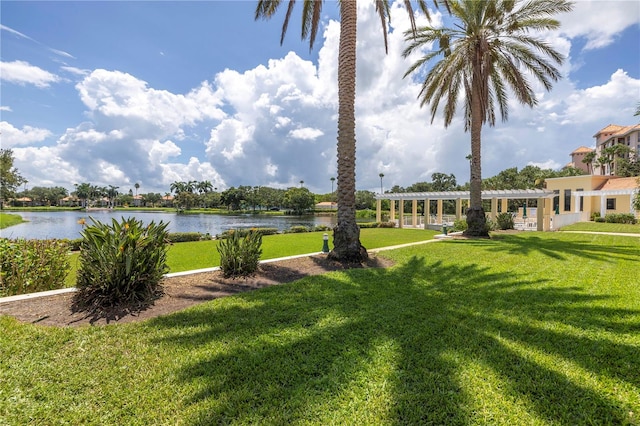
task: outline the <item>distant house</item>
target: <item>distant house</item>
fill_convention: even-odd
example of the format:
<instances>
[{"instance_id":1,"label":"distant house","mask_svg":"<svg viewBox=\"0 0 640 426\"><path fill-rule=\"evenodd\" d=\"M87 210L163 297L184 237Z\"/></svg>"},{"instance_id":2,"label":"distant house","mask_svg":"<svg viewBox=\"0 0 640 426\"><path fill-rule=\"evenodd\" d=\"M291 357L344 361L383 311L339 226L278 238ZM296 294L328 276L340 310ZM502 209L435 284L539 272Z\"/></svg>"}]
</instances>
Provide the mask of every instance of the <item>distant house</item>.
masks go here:
<instances>
[{"instance_id":1,"label":"distant house","mask_svg":"<svg viewBox=\"0 0 640 426\"><path fill-rule=\"evenodd\" d=\"M337 209L337 203L333 202L320 202L315 205L315 209L318 210L333 210Z\"/></svg>"}]
</instances>

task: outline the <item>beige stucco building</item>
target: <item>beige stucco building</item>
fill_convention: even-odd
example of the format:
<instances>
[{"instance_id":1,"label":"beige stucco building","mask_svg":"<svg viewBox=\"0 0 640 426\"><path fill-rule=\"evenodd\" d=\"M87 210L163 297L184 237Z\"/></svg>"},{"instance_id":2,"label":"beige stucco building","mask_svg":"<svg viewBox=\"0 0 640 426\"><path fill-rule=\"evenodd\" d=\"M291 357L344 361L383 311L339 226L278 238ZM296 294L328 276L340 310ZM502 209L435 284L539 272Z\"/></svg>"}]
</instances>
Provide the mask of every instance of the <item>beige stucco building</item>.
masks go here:
<instances>
[{"instance_id":1,"label":"beige stucco building","mask_svg":"<svg viewBox=\"0 0 640 426\"><path fill-rule=\"evenodd\" d=\"M633 206L633 201L640 185L637 177L623 177L596 175L578 176L546 179L546 189L552 191L557 195L554 199L554 210L560 214L578 214L581 221L588 221L592 213L597 212L603 217L610 213L630 213L638 215Z\"/></svg>"},{"instance_id":2,"label":"beige stucco building","mask_svg":"<svg viewBox=\"0 0 640 426\"><path fill-rule=\"evenodd\" d=\"M617 145L623 145L632 150L630 154L625 154L625 158L633 158L640 153L640 124L636 125L626 126L610 124L593 135L596 140L596 160L603 156L605 149ZM593 174L606 175L614 175L613 165L609 164L600 164L596 161L593 164Z\"/></svg>"}]
</instances>

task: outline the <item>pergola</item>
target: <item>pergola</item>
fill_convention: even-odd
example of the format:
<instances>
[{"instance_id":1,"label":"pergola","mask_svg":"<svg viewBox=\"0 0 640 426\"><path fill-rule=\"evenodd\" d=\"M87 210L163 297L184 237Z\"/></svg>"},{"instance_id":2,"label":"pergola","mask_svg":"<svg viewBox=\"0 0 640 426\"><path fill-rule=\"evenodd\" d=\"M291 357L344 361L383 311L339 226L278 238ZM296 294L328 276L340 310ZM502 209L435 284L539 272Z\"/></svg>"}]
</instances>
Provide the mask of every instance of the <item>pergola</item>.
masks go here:
<instances>
[{"instance_id":1,"label":"pergola","mask_svg":"<svg viewBox=\"0 0 640 426\"><path fill-rule=\"evenodd\" d=\"M404 227L404 202L412 201L412 226L416 228L418 223L417 214L418 201L424 201L424 212L425 218L430 217L430 201L437 200L437 223L442 225L443 205L443 200L456 200L456 219L460 219L462 215L462 200L470 200L470 191L446 191L444 192L387 193L376 195L376 219L379 223L382 217L381 210L381 202L386 199L390 201L390 217L395 220L396 204L398 202L399 227ZM551 203L544 200L551 199L558 195L552 191L541 189L523 189L521 190L483 190L481 196L485 200L491 200L491 207L490 216L493 221L496 217L500 200L500 212L506 212L509 199L537 199L536 215L537 219L537 231L550 230ZM424 227L426 230L428 224L425 219Z\"/></svg>"},{"instance_id":2,"label":"pergola","mask_svg":"<svg viewBox=\"0 0 640 426\"><path fill-rule=\"evenodd\" d=\"M635 215L635 210L633 206L635 195L638 191L637 187L636 189L615 189L603 190L581 191L577 191L572 194L575 199L574 208L577 214L579 211L579 201L580 197L591 197L595 196L600 197L600 214L602 218L606 215L606 201L607 197L626 195L630 196L630 207L631 205L630 213Z\"/></svg>"}]
</instances>

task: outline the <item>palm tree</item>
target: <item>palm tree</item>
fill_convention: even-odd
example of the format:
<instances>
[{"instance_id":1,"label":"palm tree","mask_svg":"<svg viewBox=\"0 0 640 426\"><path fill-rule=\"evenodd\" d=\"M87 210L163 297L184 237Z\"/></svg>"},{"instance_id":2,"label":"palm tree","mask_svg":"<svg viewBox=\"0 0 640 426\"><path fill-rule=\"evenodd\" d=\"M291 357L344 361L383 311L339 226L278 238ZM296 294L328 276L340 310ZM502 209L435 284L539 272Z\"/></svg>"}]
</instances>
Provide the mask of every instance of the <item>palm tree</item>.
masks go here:
<instances>
[{"instance_id":1,"label":"palm tree","mask_svg":"<svg viewBox=\"0 0 640 426\"><path fill-rule=\"evenodd\" d=\"M337 200L338 204L337 225L334 229L334 249L329 254L330 258L346 261L362 261L367 258L367 251L361 244L359 238L359 228L356 223L355 194L355 118L356 48L357 5L355 0L339 1L340 19L340 30L338 68L338 123L337 146ZM309 45L312 50L319 26L323 1L303 0L301 35L303 39L309 38ZM254 19L268 19L272 17L281 4L282 0L258 0ZM387 47L387 22L390 12L388 0L376 0L375 7L381 21L386 51ZM281 35L280 43L282 44L296 0L289 0ZM405 0L405 5L409 14L412 27L415 31L414 16L410 0ZM425 0L418 0L417 3L422 11L429 17ZM438 5L438 1L434 0L434 4ZM442 3L447 4L447 0Z\"/></svg>"},{"instance_id":2,"label":"palm tree","mask_svg":"<svg viewBox=\"0 0 640 426\"><path fill-rule=\"evenodd\" d=\"M383 173L379 173L380 181L380 194L383 194L383 179L384 175Z\"/></svg>"},{"instance_id":3,"label":"palm tree","mask_svg":"<svg viewBox=\"0 0 640 426\"><path fill-rule=\"evenodd\" d=\"M418 29L417 36L407 32L407 39L414 38L404 52L405 57L417 50L433 45L433 49L411 66L404 76L421 71L424 65L433 60L442 57L427 73L419 95L421 107L429 103L432 123L440 105L444 101L444 123L447 128L453 120L460 91L464 89L465 99L464 111L465 131L471 132L470 191L470 205L467 211L468 236L488 236L481 196L482 183L481 170L481 132L483 124L495 125L495 105L499 107L502 120L506 121L508 117L508 92L509 88L519 102L534 107L537 103L534 90L527 80L526 74L532 74L548 91L561 74L554 64L562 65L563 57L549 45L530 34L557 29L561 24L551 16L572 10L572 3L566 0L531 0L526 2L510 0L453 0L448 2L453 22L450 28L437 28L430 26Z\"/></svg>"},{"instance_id":4,"label":"palm tree","mask_svg":"<svg viewBox=\"0 0 640 426\"><path fill-rule=\"evenodd\" d=\"M596 158L596 151L595 150L589 152L585 154L583 159L582 160L583 163L588 165L587 166L589 171L589 174L593 174L593 164Z\"/></svg>"},{"instance_id":5,"label":"palm tree","mask_svg":"<svg viewBox=\"0 0 640 426\"><path fill-rule=\"evenodd\" d=\"M207 180L196 183L197 189L200 194L209 192L213 190L213 186L211 182Z\"/></svg>"},{"instance_id":6,"label":"palm tree","mask_svg":"<svg viewBox=\"0 0 640 426\"><path fill-rule=\"evenodd\" d=\"M140 189L140 185L137 181L134 185L136 191L135 194L137 198L138 192L139 187Z\"/></svg>"}]
</instances>

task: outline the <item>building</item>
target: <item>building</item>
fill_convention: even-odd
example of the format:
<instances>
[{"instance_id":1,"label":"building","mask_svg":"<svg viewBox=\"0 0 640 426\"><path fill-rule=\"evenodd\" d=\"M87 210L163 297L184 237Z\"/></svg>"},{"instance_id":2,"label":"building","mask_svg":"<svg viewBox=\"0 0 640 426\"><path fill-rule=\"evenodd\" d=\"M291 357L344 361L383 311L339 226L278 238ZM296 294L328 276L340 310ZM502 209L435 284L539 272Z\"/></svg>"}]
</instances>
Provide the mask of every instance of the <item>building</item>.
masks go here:
<instances>
[{"instance_id":1,"label":"building","mask_svg":"<svg viewBox=\"0 0 640 426\"><path fill-rule=\"evenodd\" d=\"M593 164L593 174L604 175L615 175L615 158L607 155L606 150L617 145L621 145L627 147L628 151L621 154L625 159L636 158L640 151L640 124L629 126L610 124L596 133L594 137L596 140L595 156ZM604 161L608 156L610 161Z\"/></svg>"},{"instance_id":2,"label":"building","mask_svg":"<svg viewBox=\"0 0 640 426\"><path fill-rule=\"evenodd\" d=\"M638 212L633 207L633 202L635 195L639 190L639 177L629 177L605 176L597 175L587 175L546 179L546 189L553 191L556 195L553 200L553 210L560 215L574 215L576 218L564 218L573 222L590 220L592 213L599 213L602 218L611 213L630 213L638 216Z\"/></svg>"},{"instance_id":3,"label":"building","mask_svg":"<svg viewBox=\"0 0 640 426\"><path fill-rule=\"evenodd\" d=\"M590 148L583 146L581 146L575 150L571 154L571 162L566 167L572 167L583 171L588 174L592 174L592 164L584 162L585 156L590 153L595 152L594 148Z\"/></svg>"}]
</instances>

